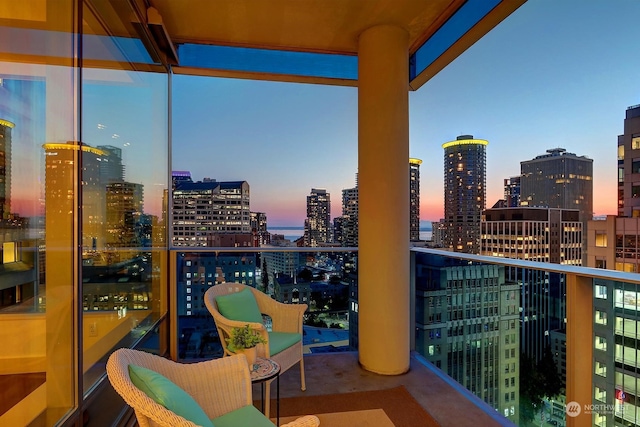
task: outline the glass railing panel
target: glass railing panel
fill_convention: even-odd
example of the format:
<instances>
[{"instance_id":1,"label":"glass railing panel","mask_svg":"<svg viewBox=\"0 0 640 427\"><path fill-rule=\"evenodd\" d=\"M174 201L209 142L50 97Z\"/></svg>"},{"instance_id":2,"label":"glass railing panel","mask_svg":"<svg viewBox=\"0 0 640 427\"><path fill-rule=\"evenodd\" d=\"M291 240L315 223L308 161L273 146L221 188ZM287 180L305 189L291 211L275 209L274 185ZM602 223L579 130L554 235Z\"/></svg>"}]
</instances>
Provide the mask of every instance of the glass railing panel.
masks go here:
<instances>
[{"instance_id":1,"label":"glass railing panel","mask_svg":"<svg viewBox=\"0 0 640 427\"><path fill-rule=\"evenodd\" d=\"M596 425L617 425L636 420L636 402L639 384L640 346L637 339L639 305L640 279L637 275L624 272L451 253L440 251L413 249L415 268L413 272L415 289L416 349L435 365L504 415L520 425L526 425L534 419L561 426L566 422L565 387L567 376L567 327L573 320L567 316L566 300L569 286L592 287L591 326L583 328L592 336L576 337L590 343L591 351L586 351L584 357L592 358L591 400L581 393L580 409L590 415ZM514 343L510 322L503 321L513 315L513 304L517 306L515 336L517 344L512 351L508 346ZM514 354L520 357L511 383L514 363L510 359ZM515 416L511 417L510 405L515 402ZM561 387L548 385L562 379ZM497 281L497 293L491 286ZM581 327L576 327L573 333L580 333ZM520 389L509 390L512 384ZM482 365L476 362L481 357Z\"/></svg>"},{"instance_id":2,"label":"glass railing panel","mask_svg":"<svg viewBox=\"0 0 640 427\"><path fill-rule=\"evenodd\" d=\"M523 425L534 420L543 420L548 423L564 424L564 393L566 369L566 275L553 272L492 263L453 258L445 254L423 253L416 251L414 276L415 292L415 349L428 360L512 422Z\"/></svg>"},{"instance_id":3,"label":"glass railing panel","mask_svg":"<svg viewBox=\"0 0 640 427\"><path fill-rule=\"evenodd\" d=\"M357 305L357 252L343 250L315 252L304 250L263 250L257 248L229 251L221 249L213 251L195 249L191 251L175 250L177 290L176 304L178 343L178 357L182 360L208 359L222 357L223 351L213 318L204 304L204 293L212 286L224 283L235 282L256 288L280 302L291 304L305 304L309 306L304 318L303 344L306 352L310 353L352 350L350 336ZM264 317L265 325L269 329L269 319Z\"/></svg>"},{"instance_id":4,"label":"glass railing panel","mask_svg":"<svg viewBox=\"0 0 640 427\"><path fill-rule=\"evenodd\" d=\"M640 415L637 410L637 399L639 387L640 346L637 333L640 320L640 307L638 303L640 288L637 283L629 281L594 279L594 313L603 312L607 319L616 319L603 325L595 319L594 327L594 362L596 373L594 377L594 391L601 391L599 401L595 411L597 420L604 420L606 425L638 423ZM635 278L635 273L627 276Z\"/></svg>"}]
</instances>

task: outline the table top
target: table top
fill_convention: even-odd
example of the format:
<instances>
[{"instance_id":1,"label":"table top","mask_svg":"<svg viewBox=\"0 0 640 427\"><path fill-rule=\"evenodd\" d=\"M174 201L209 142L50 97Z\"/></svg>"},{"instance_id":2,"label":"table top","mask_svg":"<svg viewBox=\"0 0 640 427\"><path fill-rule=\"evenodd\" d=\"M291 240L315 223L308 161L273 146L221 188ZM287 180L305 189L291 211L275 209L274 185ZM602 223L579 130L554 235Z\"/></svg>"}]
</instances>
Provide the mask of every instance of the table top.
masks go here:
<instances>
[{"instance_id":1,"label":"table top","mask_svg":"<svg viewBox=\"0 0 640 427\"><path fill-rule=\"evenodd\" d=\"M280 370L280 365L276 362L272 360L258 357L250 373L252 383L257 383L269 380L275 378L279 374Z\"/></svg>"}]
</instances>

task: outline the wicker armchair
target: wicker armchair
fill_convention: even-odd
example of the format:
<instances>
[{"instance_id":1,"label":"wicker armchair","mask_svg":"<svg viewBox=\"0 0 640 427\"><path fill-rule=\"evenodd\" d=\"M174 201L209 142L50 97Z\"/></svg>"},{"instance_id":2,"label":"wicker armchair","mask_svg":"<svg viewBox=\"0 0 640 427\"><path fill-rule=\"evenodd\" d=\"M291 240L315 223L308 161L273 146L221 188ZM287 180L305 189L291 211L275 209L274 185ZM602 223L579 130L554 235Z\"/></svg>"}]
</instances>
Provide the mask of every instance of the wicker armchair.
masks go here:
<instances>
[{"instance_id":1,"label":"wicker armchair","mask_svg":"<svg viewBox=\"0 0 640 427\"><path fill-rule=\"evenodd\" d=\"M218 309L216 297L242 291L247 288L253 293L261 313L268 315L272 320L272 332L298 333L302 337L303 331L303 316L308 306L304 304L286 304L278 302L262 292L252 287L237 283L223 283L212 286L205 292L205 303L215 322L224 351L224 355L234 355L227 347L226 339L230 336L231 329L235 327L241 327L249 323L250 328L258 330L268 343L258 346L258 356L272 359L280 365L282 373L299 362L300 366L301 390L306 390L304 370L304 364L302 344L302 338L296 343L276 354L270 354L269 343L269 334L263 324L259 323L231 320L223 316ZM270 381L266 385L265 396L268 401L270 394ZM267 406L266 415L270 414Z\"/></svg>"},{"instance_id":2,"label":"wicker armchair","mask_svg":"<svg viewBox=\"0 0 640 427\"><path fill-rule=\"evenodd\" d=\"M129 365L135 365L152 370L164 376L188 393L201 407L207 416L215 422L215 418L252 404L252 390L249 369L244 355L240 355L191 364L178 363L150 353L129 349L118 349L110 355L106 368L109 380L116 391L134 410L140 427L162 426L167 427L198 427L194 424L157 403L134 385L129 375ZM312 427L320 425L317 417L311 415L301 417L295 420L281 427Z\"/></svg>"}]
</instances>

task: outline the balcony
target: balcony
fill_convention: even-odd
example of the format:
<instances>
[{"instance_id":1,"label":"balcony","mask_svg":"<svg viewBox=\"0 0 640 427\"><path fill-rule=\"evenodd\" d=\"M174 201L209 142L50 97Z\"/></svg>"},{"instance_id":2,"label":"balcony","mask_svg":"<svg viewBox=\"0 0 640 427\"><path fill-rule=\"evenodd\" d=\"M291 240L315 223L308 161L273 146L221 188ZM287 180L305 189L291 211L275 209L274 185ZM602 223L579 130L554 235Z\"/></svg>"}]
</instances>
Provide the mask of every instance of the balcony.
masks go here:
<instances>
[{"instance_id":1,"label":"balcony","mask_svg":"<svg viewBox=\"0 0 640 427\"><path fill-rule=\"evenodd\" d=\"M412 292L411 313L413 333L409 372L401 375L379 375L360 366L357 339L357 279L349 285L348 317L351 328L348 346L345 339L339 343L341 351L305 354L307 390L301 393L297 369L292 369L281 375L280 394L282 398L381 390L403 385L421 406L440 424L470 425L481 419L481 425L510 425L518 419L518 403L514 415L505 410L511 405L501 399L506 390L514 390L518 397L522 372L508 368L514 355L518 357L533 338L546 329L534 326L550 320L551 314L536 312L536 307L514 300L514 291L545 289L554 281L550 274L560 275L561 292L566 292L566 323L551 328L565 334L567 346L566 367L566 401L591 402L591 389L598 388L598 400L605 406L619 404L626 409L612 413L593 413L585 420L580 417L566 419L567 425L595 420L629 420L636 410L632 401L620 399L619 390L631 396L636 390L629 385L635 365L635 349L619 345L621 338L636 337L638 301L637 286L640 280L633 274L612 271L453 253L432 249L412 248ZM349 277L354 278L358 266L350 264L357 253L354 248L326 248L319 252L304 248L252 248L219 248L199 251L175 250L171 252L171 262L184 265L174 269L175 304L169 309L171 353L184 362L219 356L213 345L205 354L187 351L178 338L187 329L201 330L199 326L184 321L193 318L212 330L214 324L208 315L198 316L197 307L189 305L185 297L197 293L186 290L186 277L203 281L196 286L208 287L206 271L218 271L220 276L211 280L226 281L244 261L248 271L256 271L256 264L247 261L253 256L277 256L283 259L297 260L298 270L321 260L341 259L331 267L336 274L344 268L343 260L349 260ZM96 305L85 305L86 319L93 319L85 333L88 343L95 327L99 332L107 327L99 317L105 306L113 318L118 301L125 301L130 311L116 310L122 321L136 323L129 333L115 332L118 339L114 341L109 332L98 336L103 353L90 356L98 350L85 351L85 391L100 397L99 404L86 406L87 425L122 422L131 417L131 413L121 412L122 402L113 392L105 379L103 362L113 348L129 346L157 353L159 332L167 321L145 314L145 307L130 304L145 300L131 295L140 295L140 287L130 287L127 295L110 292L101 295L87 295L85 301L96 301ZM470 381L466 386L475 388L473 393L435 366L436 362L454 376L459 374L447 352L455 351L454 343L465 343L476 338L485 366L491 359L496 370L481 386ZM44 378L30 390L28 384L34 380L33 374L21 377L4 376L5 389L14 391L12 411L30 401ZM15 307L2 313L4 322L12 316L19 316L23 325L41 320L36 308L31 303L26 310ZM289 294L283 284L279 296L308 301L309 294ZM534 280L525 286L509 280ZM515 383L502 385L509 376L517 378ZM509 328L514 319L519 326L516 332ZM201 271L201 277L194 278L189 271ZM232 267L225 269L215 266L223 262ZM457 295L468 295L469 299L457 301ZM521 305L526 309L514 311L512 305ZM576 347L579 351L579 362L572 353ZM458 335L456 325L466 325ZM579 333L579 340L571 341L574 333ZM105 404L113 405L112 410L104 411ZM518 274L509 279L509 269ZM22 326L21 331L30 331L31 326ZM579 307L574 304L576 297L582 302ZM250 277L239 272L242 281ZM432 299L440 296L444 305ZM580 294L576 294L576 285L581 286ZM469 324L482 325L470 330ZM494 404L487 404L474 393ZM254 397L259 396L260 390L255 388ZM209 262L211 270L201 267ZM475 299L474 292L484 298ZM187 306L195 311L187 314ZM498 347L493 350L484 343ZM490 295L497 289L495 299Z\"/></svg>"},{"instance_id":2,"label":"balcony","mask_svg":"<svg viewBox=\"0 0 640 427\"><path fill-rule=\"evenodd\" d=\"M403 384L439 423L499 425L518 414L511 408L517 388L517 323L534 334L545 334L546 314L526 306L520 314L514 297L521 284L526 296L546 305L547 275L556 274L567 291L567 397L587 405L595 383L599 402L624 404L625 412L599 413L568 420L574 424L611 424L615 416L626 422L635 421L633 353L617 347L621 329L624 337L634 336L637 280L632 275L415 250L408 254L408 238L397 232L408 228L408 184L405 171L408 155L408 88L417 89L519 6L523 1L436 1L423 8L418 1L381 1L361 14L356 1L334 9L321 6L314 17L265 7L245 8L240 1L207 2L206 11L179 7L172 1L43 0L30 5L5 8L0 30L5 39L21 41L1 46L1 106L11 117L0 117L3 140L14 160L13 205L3 202L3 272L14 274L0 283L4 303L15 306L1 313L2 425L106 425L129 422L131 415L112 391L104 375L104 362L115 347L134 347L185 361L195 358L187 340L181 350L181 315L190 316L186 292L180 293L176 249L170 248L166 201L171 195L171 163L174 114L172 96L180 93L177 75L212 76L358 87L358 163L360 190L359 294L350 295L354 335L351 352L306 355L309 389L304 395L379 389ZM486 380L478 369L450 371L493 405L483 403L435 368L466 361L468 349L477 362L505 360ZM283 398L299 394L291 384L295 371L282 375ZM492 301L470 297L485 286L495 288ZM499 282L502 268L516 269L510 283ZM492 275L466 284L466 271ZM177 53L165 36L182 36ZM421 258L445 256L444 265L430 264ZM604 314L595 325L592 321L594 304ZM376 21L393 15L394 26ZM467 302L464 288L475 288ZM518 284L524 275L537 281ZM123 157L129 160L125 182ZM408 35L394 24L410 27ZM592 385L591 362L597 367ZM509 395L497 391L504 383ZM211 16L222 25L209 25ZM499 333L508 329L509 341ZM207 252L234 252L224 248Z\"/></svg>"}]
</instances>

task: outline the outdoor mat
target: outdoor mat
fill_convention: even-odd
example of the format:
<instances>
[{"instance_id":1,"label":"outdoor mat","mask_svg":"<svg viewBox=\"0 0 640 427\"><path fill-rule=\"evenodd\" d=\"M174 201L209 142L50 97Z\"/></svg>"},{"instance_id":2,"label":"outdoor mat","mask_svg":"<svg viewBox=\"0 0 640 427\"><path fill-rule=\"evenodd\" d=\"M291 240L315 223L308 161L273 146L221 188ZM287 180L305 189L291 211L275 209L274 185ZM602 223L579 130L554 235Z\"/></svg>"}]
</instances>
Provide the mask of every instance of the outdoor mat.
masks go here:
<instances>
[{"instance_id":1,"label":"outdoor mat","mask_svg":"<svg viewBox=\"0 0 640 427\"><path fill-rule=\"evenodd\" d=\"M361 425L352 423L360 416L364 417L368 420L373 420L376 413L369 410L383 410L386 420L380 416L379 423L371 424L361 424L373 427L387 427L389 421L396 427L415 427L419 426L432 427L441 426L429 413L428 414L403 385L389 389L346 393L285 398L280 399L280 424L284 424L283 419L289 420L294 417L310 414L319 416L323 414L332 415L321 426L341 426L345 424L336 424L347 417L351 420L350 426ZM276 414L276 404L275 399L271 399L271 406L270 413L272 417ZM366 411L366 413L353 413L351 418L347 412Z\"/></svg>"}]
</instances>

